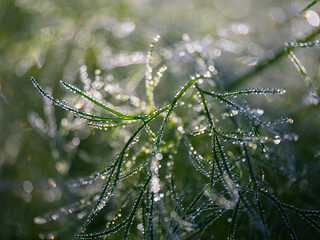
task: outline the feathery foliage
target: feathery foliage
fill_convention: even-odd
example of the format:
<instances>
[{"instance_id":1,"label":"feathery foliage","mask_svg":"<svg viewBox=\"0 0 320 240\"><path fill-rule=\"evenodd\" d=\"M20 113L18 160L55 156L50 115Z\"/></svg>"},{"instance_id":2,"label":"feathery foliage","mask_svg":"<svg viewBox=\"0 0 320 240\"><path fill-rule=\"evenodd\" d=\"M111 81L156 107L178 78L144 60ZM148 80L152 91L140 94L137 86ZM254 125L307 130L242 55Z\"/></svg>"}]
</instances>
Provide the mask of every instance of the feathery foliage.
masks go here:
<instances>
[{"instance_id":1,"label":"feathery foliage","mask_svg":"<svg viewBox=\"0 0 320 240\"><path fill-rule=\"evenodd\" d=\"M89 125L103 130L114 131L125 129L131 132L118 154L111 164L87 177L73 182L71 188L91 188L81 200L52 213L35 218L35 223L42 224L76 213L82 225L75 236L79 239L128 239L131 233L143 239L207 239L215 234L214 224L219 221L226 222L225 238L238 239L246 234L246 229L253 225L258 238L273 239L277 233L268 210L272 206L276 208L288 230L291 239L297 239L298 234L290 220L292 213L304 220L318 232L320 228L319 219L320 211L301 209L282 201L274 194L275 190L268 183L267 178L272 178L273 174L290 176L290 169L278 168L278 163L275 158L282 142L295 141L297 136L282 131L277 125L294 123L292 119L284 118L273 121L264 120L262 109L255 109L248 106L244 98L251 95L283 95L287 90L280 88L252 88L225 92L217 84L213 87L208 83L215 81L216 71L208 66L204 74L196 74L185 82L167 104L159 107L155 100L156 88L167 68L154 65L153 51L160 37L158 35L151 45L146 59L145 88L145 100L129 95L123 92L119 95L124 101L128 100L138 105L140 112L135 109L116 106L94 97L90 91L83 91L70 83L64 81L60 82L66 89L81 97L82 105L92 105L88 112L56 99L43 89L35 79L31 77L32 83L45 98L85 121ZM319 98L303 66L293 52L291 47L317 46L319 41L310 43L286 44L287 54L304 78L315 100ZM189 171L188 182L179 181L179 171ZM176 169L177 161L183 161L184 169Z\"/></svg>"}]
</instances>

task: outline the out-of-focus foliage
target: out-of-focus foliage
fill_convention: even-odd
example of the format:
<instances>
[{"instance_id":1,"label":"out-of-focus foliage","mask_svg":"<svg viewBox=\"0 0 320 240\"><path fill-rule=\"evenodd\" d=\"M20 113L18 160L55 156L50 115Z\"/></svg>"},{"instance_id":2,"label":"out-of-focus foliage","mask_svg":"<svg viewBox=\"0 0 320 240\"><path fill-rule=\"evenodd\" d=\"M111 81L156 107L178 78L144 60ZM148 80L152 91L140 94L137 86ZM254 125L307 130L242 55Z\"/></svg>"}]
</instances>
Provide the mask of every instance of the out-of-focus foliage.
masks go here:
<instances>
[{"instance_id":1,"label":"out-of-focus foliage","mask_svg":"<svg viewBox=\"0 0 320 240\"><path fill-rule=\"evenodd\" d=\"M57 219L57 210L78 208L70 204L85 198L89 192L97 189L79 187L82 178L109 165L119 152L134 128L111 129L100 131L85 125L83 121L41 99L30 83L30 76L35 76L42 86L48 86L46 91L82 110L91 111L93 106L84 102L77 95L66 93L57 85L60 79L82 86L98 99L104 99L122 112L129 110L140 113L145 106L135 98L125 99L121 92L147 100L144 94L145 61L150 42L158 33L163 37L154 56L154 67L165 64L168 69L155 91L155 101L160 107L172 100L176 91L195 73L205 73L209 65L216 75L215 80L208 83L211 89L234 90L249 87L278 87L287 89L286 95L281 97L245 98L251 106L265 109L266 120L289 117L295 122L280 131L295 133L300 138L293 142L281 141L279 151L270 156L276 164L265 176L272 192L285 202L301 208L317 209L319 205L320 135L320 111L312 92L319 90L319 53L317 44L311 48L291 48L291 59L299 58L298 72L290 61L284 43L317 39L319 30L319 6L316 1L270 1L236 0L171 1L133 0L119 1L97 0L92 1L4 0L0 2L0 117L0 189L1 193L0 239L71 239L88 212L78 209L76 213L66 213L66 219ZM190 178L191 168L181 160L186 156L181 155L175 166L178 177L176 181L178 194L189 194L183 191L199 180ZM266 204L265 214L274 236L288 237L288 231L275 208ZM292 216L297 236L305 239L320 235L312 227L296 216ZM228 216L214 224L217 238L226 237L229 231ZM134 195L138 192L133 186L137 183L126 181L121 190ZM239 228L239 232L248 239L254 239L257 231ZM44 227L38 224L44 214L53 220ZM201 141L194 141L195 147L204 150ZM239 222L249 222L250 218L244 215ZM133 231L137 237L142 236L139 228ZM104 219L113 219L106 210ZM85 201L78 205L85 206ZM159 126L156 121L153 127Z\"/></svg>"}]
</instances>

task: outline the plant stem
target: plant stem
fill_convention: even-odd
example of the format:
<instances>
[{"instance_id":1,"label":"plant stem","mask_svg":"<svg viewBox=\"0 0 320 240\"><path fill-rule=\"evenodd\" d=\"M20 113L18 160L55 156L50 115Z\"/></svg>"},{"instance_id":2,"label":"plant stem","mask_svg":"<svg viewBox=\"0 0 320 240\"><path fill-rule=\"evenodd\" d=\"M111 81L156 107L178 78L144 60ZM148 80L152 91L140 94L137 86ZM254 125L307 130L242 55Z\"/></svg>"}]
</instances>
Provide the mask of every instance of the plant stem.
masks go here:
<instances>
[{"instance_id":1,"label":"plant stem","mask_svg":"<svg viewBox=\"0 0 320 240\"><path fill-rule=\"evenodd\" d=\"M257 66L252 69L231 82L227 87L226 85L226 90L230 90L235 89L242 85L251 78L253 77L262 71L276 62L280 59L288 54L287 51L292 49L295 47L290 46L288 47L284 46L279 50L277 51L273 58L269 59L265 59L260 62ZM318 28L305 38L297 40L297 42L307 42L311 40L320 33L320 28Z\"/></svg>"}]
</instances>

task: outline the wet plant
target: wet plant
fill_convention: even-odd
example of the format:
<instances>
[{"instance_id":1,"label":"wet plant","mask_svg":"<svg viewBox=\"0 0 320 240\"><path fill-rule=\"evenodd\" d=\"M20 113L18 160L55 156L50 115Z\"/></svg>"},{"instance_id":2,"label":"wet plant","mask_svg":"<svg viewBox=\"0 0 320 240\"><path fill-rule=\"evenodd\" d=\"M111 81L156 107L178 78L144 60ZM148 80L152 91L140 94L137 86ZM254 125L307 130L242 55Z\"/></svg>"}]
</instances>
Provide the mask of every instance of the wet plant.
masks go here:
<instances>
[{"instance_id":1,"label":"wet plant","mask_svg":"<svg viewBox=\"0 0 320 240\"><path fill-rule=\"evenodd\" d=\"M126 131L130 133L124 137L124 143L116 157L103 168L86 177L68 182L68 186L79 193L81 199L56 211L35 218L34 222L41 225L59 221L64 222L73 215L82 223L75 235L77 239L209 239L217 233L228 239L255 238L273 239L279 235L297 240L299 233L291 222L292 218L302 219L319 233L320 229L319 219L320 211L295 207L288 202L282 201L271 179L279 177L292 181L295 177L293 165L286 157L287 153L282 145L298 139L297 135L284 131L283 125L292 124L294 120L290 118L283 118L271 121L265 119L263 109L250 107L246 100L253 95L266 96L283 95L287 91L282 88L250 88L233 91L225 91L215 82L217 70L211 65L206 65L206 71L191 76L164 105L159 106L156 100L157 86L167 70L166 66L159 66L159 61L153 52L160 37L157 36L150 46L146 59L146 69L143 86L145 91L145 97L134 96L119 91L109 84L99 88L108 91L121 101L118 106L105 101L98 92L89 91L91 85L103 84L99 79L93 83L85 81L84 91L66 81L61 81L62 86L80 98L75 108L66 102L54 98L32 77L31 82L45 98L81 119L90 126L103 130L114 131ZM288 50L289 56L303 75L312 92L314 88L292 51ZM224 227L222 231L215 226L219 223ZM286 230L277 231L284 226ZM283 221L274 221L280 217Z\"/></svg>"}]
</instances>

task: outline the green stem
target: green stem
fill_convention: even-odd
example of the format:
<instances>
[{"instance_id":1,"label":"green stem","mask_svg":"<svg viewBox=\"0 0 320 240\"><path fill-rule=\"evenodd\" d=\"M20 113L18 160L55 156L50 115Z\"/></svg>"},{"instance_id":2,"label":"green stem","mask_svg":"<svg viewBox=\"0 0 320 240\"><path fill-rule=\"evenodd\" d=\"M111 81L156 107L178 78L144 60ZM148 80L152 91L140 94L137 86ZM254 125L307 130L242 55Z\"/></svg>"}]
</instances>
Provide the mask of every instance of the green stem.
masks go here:
<instances>
[{"instance_id":1,"label":"green stem","mask_svg":"<svg viewBox=\"0 0 320 240\"><path fill-rule=\"evenodd\" d=\"M120 117L122 117L122 120L142 119L144 117L138 116L129 116L121 113L115 110L114 110L107 106L99 102L86 94L80 90L76 87L66 82L62 81L60 81L63 86L72 91L85 98L91 102L107 111L112 113Z\"/></svg>"},{"instance_id":2,"label":"green stem","mask_svg":"<svg viewBox=\"0 0 320 240\"><path fill-rule=\"evenodd\" d=\"M100 195L100 197L95 206L90 213L83 227L84 230L90 223L97 214L103 207L99 209L99 204L100 206L103 201L105 201L106 195L105 197L106 192L110 189L109 194L111 195L117 184L120 178L120 174L124 158L125 152L134 139L138 134L145 126L145 125L157 116L168 109L168 106L167 106L160 109L149 116L135 131L131 136L122 149L118 157L112 167L106 184L104 186L102 191ZM111 187L111 183L112 181L112 185Z\"/></svg>"},{"instance_id":3,"label":"green stem","mask_svg":"<svg viewBox=\"0 0 320 240\"><path fill-rule=\"evenodd\" d=\"M170 105L166 106L169 110L163 122L157 135L157 138L155 142L155 149L158 150L162 139L163 133L167 125L168 120L170 116L173 111L174 107L179 100L189 87L193 85L196 81L200 79L201 78L200 76L196 78L193 78L187 82L179 92L178 92L173 100ZM154 153L155 155L155 152Z\"/></svg>"},{"instance_id":4,"label":"green stem","mask_svg":"<svg viewBox=\"0 0 320 240\"><path fill-rule=\"evenodd\" d=\"M235 89L242 85L251 78L259 73L276 62L280 59L285 56L287 56L287 49L290 50L294 48L295 47L286 47L286 46L281 48L281 49L277 51L273 58L269 59L262 60L258 65L246 73L240 76L236 79L232 81L231 82L226 88L226 90L230 90ZM318 28L305 38L297 40L297 42L307 42L311 40L320 33L320 28Z\"/></svg>"}]
</instances>

